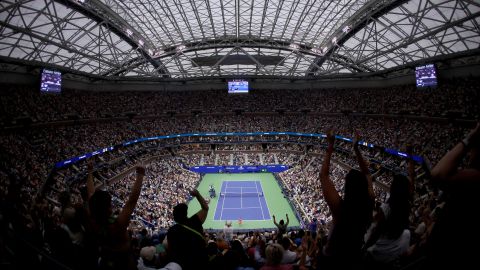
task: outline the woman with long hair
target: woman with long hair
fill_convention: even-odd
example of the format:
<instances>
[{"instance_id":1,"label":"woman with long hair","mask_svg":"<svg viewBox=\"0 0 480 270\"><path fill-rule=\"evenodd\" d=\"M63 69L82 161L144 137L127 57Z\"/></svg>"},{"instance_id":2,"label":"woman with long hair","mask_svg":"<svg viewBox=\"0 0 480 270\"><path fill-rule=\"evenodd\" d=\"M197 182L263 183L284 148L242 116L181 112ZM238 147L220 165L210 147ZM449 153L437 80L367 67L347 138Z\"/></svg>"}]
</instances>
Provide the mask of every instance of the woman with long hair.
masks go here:
<instances>
[{"instance_id":1,"label":"woman with long hair","mask_svg":"<svg viewBox=\"0 0 480 270\"><path fill-rule=\"evenodd\" d=\"M365 233L371 222L374 201L373 196L373 190L371 180L371 176L364 173L366 169L366 165L363 159L359 158L361 171L352 169L345 177L344 195L342 199L329 175L330 165L330 160L334 150L334 144L335 138L332 131L329 131L327 135L328 146L325 155L320 174L320 181L324 197L331 211L333 225L328 237L327 243L323 251L323 256L319 257L318 265L320 269L349 269L357 267L361 262L361 251L363 244L363 238Z\"/></svg>"}]
</instances>

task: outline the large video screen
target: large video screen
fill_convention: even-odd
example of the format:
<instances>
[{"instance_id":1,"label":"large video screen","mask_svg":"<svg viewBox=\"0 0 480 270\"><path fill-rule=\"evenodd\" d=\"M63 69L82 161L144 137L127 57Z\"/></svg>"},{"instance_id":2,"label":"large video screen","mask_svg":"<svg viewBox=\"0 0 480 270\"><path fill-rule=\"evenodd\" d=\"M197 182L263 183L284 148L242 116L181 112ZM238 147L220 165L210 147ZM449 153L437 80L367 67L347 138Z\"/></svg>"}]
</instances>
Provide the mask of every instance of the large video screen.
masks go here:
<instances>
[{"instance_id":1,"label":"large video screen","mask_svg":"<svg viewBox=\"0 0 480 270\"><path fill-rule=\"evenodd\" d=\"M248 81L242 80L231 80L233 81L228 81L228 93L247 93L249 92L249 88Z\"/></svg>"},{"instance_id":2,"label":"large video screen","mask_svg":"<svg viewBox=\"0 0 480 270\"><path fill-rule=\"evenodd\" d=\"M419 87L433 87L437 85L437 77L435 68L434 64L429 64L425 65L416 67L415 71L416 81L416 86Z\"/></svg>"},{"instance_id":3,"label":"large video screen","mask_svg":"<svg viewBox=\"0 0 480 270\"><path fill-rule=\"evenodd\" d=\"M61 76L61 72L53 70L45 69L43 69L41 74L40 91L43 92L48 93L46 92L55 93L60 93L61 91L61 84L62 80Z\"/></svg>"}]
</instances>

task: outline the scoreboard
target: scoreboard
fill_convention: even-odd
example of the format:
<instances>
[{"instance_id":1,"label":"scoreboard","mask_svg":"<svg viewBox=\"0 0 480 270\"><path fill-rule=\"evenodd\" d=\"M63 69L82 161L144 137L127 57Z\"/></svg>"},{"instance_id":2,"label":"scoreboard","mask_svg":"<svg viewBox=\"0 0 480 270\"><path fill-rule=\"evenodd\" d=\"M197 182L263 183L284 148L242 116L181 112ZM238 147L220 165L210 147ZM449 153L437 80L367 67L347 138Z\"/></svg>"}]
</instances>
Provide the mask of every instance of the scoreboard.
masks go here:
<instances>
[{"instance_id":1,"label":"scoreboard","mask_svg":"<svg viewBox=\"0 0 480 270\"><path fill-rule=\"evenodd\" d=\"M428 64L421 66L417 66L415 70L416 82L416 86L419 87L427 87L436 86L437 84L437 76L434 64Z\"/></svg>"},{"instance_id":2,"label":"scoreboard","mask_svg":"<svg viewBox=\"0 0 480 270\"><path fill-rule=\"evenodd\" d=\"M228 81L228 93L248 93L249 91L249 85L248 81L242 80L231 80L233 81Z\"/></svg>"},{"instance_id":3,"label":"scoreboard","mask_svg":"<svg viewBox=\"0 0 480 270\"><path fill-rule=\"evenodd\" d=\"M45 92L60 93L61 91L61 85L62 81L61 72L53 70L45 69L43 69L42 72L41 76L40 89L41 92Z\"/></svg>"}]
</instances>

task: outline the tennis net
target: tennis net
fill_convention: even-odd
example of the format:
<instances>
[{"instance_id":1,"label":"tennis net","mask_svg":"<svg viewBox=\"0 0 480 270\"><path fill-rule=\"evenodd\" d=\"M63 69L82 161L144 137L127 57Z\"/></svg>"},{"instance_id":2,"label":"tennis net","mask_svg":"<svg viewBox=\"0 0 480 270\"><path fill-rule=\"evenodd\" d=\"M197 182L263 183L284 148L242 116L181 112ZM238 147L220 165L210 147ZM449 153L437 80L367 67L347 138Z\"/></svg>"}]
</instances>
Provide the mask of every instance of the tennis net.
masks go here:
<instances>
[{"instance_id":1,"label":"tennis net","mask_svg":"<svg viewBox=\"0 0 480 270\"><path fill-rule=\"evenodd\" d=\"M221 195L219 196L224 197L261 197L263 196L263 192L245 192L241 193L235 192L223 192L219 194Z\"/></svg>"}]
</instances>

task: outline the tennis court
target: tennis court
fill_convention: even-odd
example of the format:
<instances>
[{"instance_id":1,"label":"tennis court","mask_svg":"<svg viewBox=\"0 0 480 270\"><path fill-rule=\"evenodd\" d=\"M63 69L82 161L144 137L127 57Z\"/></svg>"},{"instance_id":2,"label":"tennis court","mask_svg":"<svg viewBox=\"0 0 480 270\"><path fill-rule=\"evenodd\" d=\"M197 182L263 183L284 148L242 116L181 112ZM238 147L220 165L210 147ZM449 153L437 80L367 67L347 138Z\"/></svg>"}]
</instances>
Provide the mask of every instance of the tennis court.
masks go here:
<instances>
[{"instance_id":1,"label":"tennis court","mask_svg":"<svg viewBox=\"0 0 480 270\"><path fill-rule=\"evenodd\" d=\"M260 181L222 181L219 201L218 201L214 217L214 220L270 220L270 215L269 210L267 206Z\"/></svg>"},{"instance_id":2,"label":"tennis court","mask_svg":"<svg viewBox=\"0 0 480 270\"><path fill-rule=\"evenodd\" d=\"M290 222L289 227L300 226L299 220L295 217L293 210L284 195L273 174L269 173L206 173L202 178L197 188L204 198L210 199L208 214L207 218L203 225L204 229L222 230L227 220L232 221L232 225L235 231L240 230L265 229L276 229L275 225L273 224L272 215L276 215L279 219L284 218L287 213L290 218ZM200 210L200 205L195 198L188 203L188 215L191 216ZM212 184L216 191L217 197L210 198L209 189ZM242 224L238 222L239 218L242 218ZM220 196L224 192L226 196Z\"/></svg>"}]
</instances>

